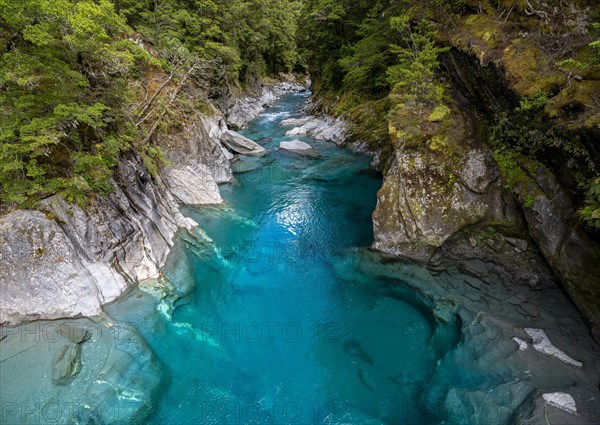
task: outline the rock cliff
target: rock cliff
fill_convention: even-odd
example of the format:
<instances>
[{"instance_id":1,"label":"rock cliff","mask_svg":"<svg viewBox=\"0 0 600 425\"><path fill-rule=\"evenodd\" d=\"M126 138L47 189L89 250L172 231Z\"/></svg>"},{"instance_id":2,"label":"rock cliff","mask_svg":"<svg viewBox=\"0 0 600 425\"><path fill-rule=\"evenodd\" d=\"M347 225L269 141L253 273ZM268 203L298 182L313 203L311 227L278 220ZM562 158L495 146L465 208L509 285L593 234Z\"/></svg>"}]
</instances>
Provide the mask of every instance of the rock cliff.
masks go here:
<instances>
[{"instance_id":1,"label":"rock cliff","mask_svg":"<svg viewBox=\"0 0 600 425\"><path fill-rule=\"evenodd\" d=\"M304 90L304 86L287 82L277 85L263 85L254 96L228 100L225 114L213 106L208 113L198 112L182 119L176 131L162 132L157 135L157 142L166 156L166 165L152 176L136 152L124 153L114 174L113 193L105 197L99 197L84 207L68 203L56 196L43 200L36 210L20 210L0 217L0 323L13 325L32 320L98 316L101 306L114 300L138 282L159 276L179 231L189 232L191 238L197 237L197 223L181 214L180 207L187 205L219 204L223 202L218 185L233 180L231 165L239 155L262 155L267 152L259 145L230 129L228 124L237 127L252 119L270 102L286 92Z\"/></svg>"},{"instance_id":2,"label":"rock cliff","mask_svg":"<svg viewBox=\"0 0 600 425\"><path fill-rule=\"evenodd\" d=\"M490 240L505 237L525 239L536 248L539 264L548 264L591 327L596 338L600 337L600 317L595 304L600 292L600 282L596 277L600 272L600 247L578 220L573 200L572 180L563 165L550 155L546 165L537 160L519 158L517 170L503 168L489 142L491 127L503 113L511 118L519 99L530 94L530 88L519 82L515 57L510 55L510 46L496 62L476 56L474 51L458 46L442 56L446 92L443 105L429 110L413 110L409 107L394 109L390 117L391 153L380 163L384 176L384 184L378 196L379 202L373 216L375 233L374 248L388 254L432 263L432 267L439 267L445 254L450 256L454 265L473 258L473 239ZM597 130L583 124L577 126L572 119L567 121L564 110L545 125L561 128L565 135L586 143ZM462 259L457 257L456 240L463 240ZM507 267L514 275L515 267L512 261ZM517 258L526 255L524 251L513 253ZM535 131L527 128L525 122L520 132Z\"/></svg>"}]
</instances>

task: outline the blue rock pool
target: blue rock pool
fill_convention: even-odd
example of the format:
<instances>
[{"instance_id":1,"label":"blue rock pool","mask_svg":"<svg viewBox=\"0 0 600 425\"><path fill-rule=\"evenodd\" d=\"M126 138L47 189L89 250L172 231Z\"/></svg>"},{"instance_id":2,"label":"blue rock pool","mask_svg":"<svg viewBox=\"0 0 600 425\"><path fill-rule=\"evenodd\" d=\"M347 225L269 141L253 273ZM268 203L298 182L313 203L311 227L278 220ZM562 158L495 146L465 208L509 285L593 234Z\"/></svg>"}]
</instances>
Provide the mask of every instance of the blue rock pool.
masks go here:
<instances>
[{"instance_id":1,"label":"blue rock pool","mask_svg":"<svg viewBox=\"0 0 600 425\"><path fill-rule=\"evenodd\" d=\"M38 323L38 334L49 325L53 337L21 344L17 335L11 335L2 355L4 419L27 423L146 423L160 425L239 424L408 424L439 423L442 418L432 413L445 395L444 383L458 380L452 371L439 376L439 365L446 352L457 344L456 324L439 325L429 301L396 278L377 273L377 265L364 267L373 235L371 218L381 180L369 170L369 158L325 141L300 136L321 154L316 159L278 150L279 142L296 138L286 137L282 119L302 117L309 93L286 96L251 123L243 133L271 151L262 158L243 158L235 164L237 182L222 186L224 206L189 209L185 212L201 225L194 235L182 234L164 272L169 279L145 283L106 308L107 318L72 320L66 327L94 329L91 341L82 343L81 372L65 384L55 385L50 380L60 346L79 341L56 329L56 323ZM427 282L436 283L426 270L414 266ZM437 373L439 392L430 385Z\"/></svg>"},{"instance_id":2,"label":"blue rock pool","mask_svg":"<svg viewBox=\"0 0 600 425\"><path fill-rule=\"evenodd\" d=\"M221 187L227 206L188 211L215 244L188 252L186 262L193 275L193 289L174 304L140 312L140 306L147 303L142 295L132 295L110 307L112 317L137 326L159 360L166 376L150 424L298 423L390 423L421 424L419 400L423 387L431 377L439 356L430 344L434 329L433 317L423 301L396 284L360 274L354 266L355 248L368 247L372 240L372 215L381 181L369 171L369 159L327 142L301 137L322 155L316 160L277 150L280 140L291 140L280 120L299 116L308 96L298 94L286 97L254 121L244 133L272 152L263 158L245 158L236 164L237 183ZM191 275L180 277L172 269L176 286Z\"/></svg>"}]
</instances>

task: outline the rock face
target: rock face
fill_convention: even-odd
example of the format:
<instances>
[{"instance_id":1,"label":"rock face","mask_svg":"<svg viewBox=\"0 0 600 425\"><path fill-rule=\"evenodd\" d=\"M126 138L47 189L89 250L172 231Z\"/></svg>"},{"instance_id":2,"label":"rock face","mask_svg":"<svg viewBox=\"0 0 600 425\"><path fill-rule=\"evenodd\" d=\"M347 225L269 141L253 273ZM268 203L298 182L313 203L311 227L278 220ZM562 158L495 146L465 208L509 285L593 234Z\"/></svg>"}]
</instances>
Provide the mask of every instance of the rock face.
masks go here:
<instances>
[{"instance_id":1,"label":"rock face","mask_svg":"<svg viewBox=\"0 0 600 425\"><path fill-rule=\"evenodd\" d=\"M393 130L399 135L394 138L394 155L391 165L385 174L383 186L378 195L378 205L373 215L375 235L374 248L392 255L409 257L427 261L435 249L440 246L449 238L466 227L482 222L498 222L518 224L520 220L511 199L505 192L500 173L488 148L478 140L470 129L469 118L455 107L444 119L428 123L413 135L402 129Z\"/></svg>"},{"instance_id":2,"label":"rock face","mask_svg":"<svg viewBox=\"0 0 600 425\"><path fill-rule=\"evenodd\" d=\"M487 280L494 278L508 286L521 287L537 290L561 287L554 274L532 240L527 237L525 228L495 226L493 227L486 224L479 224L462 230L446 240L442 246L436 250L429 260L428 265L429 270L436 273L455 268L468 275ZM507 303L518 309L524 309L527 301L522 293L506 299ZM476 289L481 289L475 286L477 279L465 281ZM529 312L529 316L535 316L535 312ZM525 240L515 235L524 235ZM528 315L525 309L523 314Z\"/></svg>"},{"instance_id":3,"label":"rock face","mask_svg":"<svg viewBox=\"0 0 600 425\"><path fill-rule=\"evenodd\" d=\"M594 334L600 338L600 312L596 303L600 296L600 249L572 218L576 216L574 207L565 190L550 171L540 164L531 164L528 178L519 182L516 189L519 193L518 200L524 206L523 211L528 225L529 233L540 249L550 265L563 284L567 293L580 309L590 324ZM526 199L534 199L533 206L525 206Z\"/></svg>"},{"instance_id":4,"label":"rock face","mask_svg":"<svg viewBox=\"0 0 600 425\"><path fill-rule=\"evenodd\" d=\"M347 128L347 124L343 117L339 117L335 118L327 116L322 117L310 116L298 119L285 119L280 124L286 127L294 127L285 133L288 136L309 135L318 140L325 140L333 142L340 145L346 141L348 132Z\"/></svg>"},{"instance_id":5,"label":"rock face","mask_svg":"<svg viewBox=\"0 0 600 425\"><path fill-rule=\"evenodd\" d=\"M227 123L232 129L237 130L244 128L246 124L253 120L266 108L270 106L280 97L286 94L307 90L307 86L292 82L284 82L286 83L275 85L263 85L256 89L256 93L242 96L230 96L221 107L226 111L226 119Z\"/></svg>"},{"instance_id":6,"label":"rock face","mask_svg":"<svg viewBox=\"0 0 600 425\"><path fill-rule=\"evenodd\" d=\"M178 127L158 134L156 142L167 157L168 165L152 176L148 173L141 158L132 153L123 154L114 177L114 192L106 197L100 197L84 207L67 203L57 196L42 201L39 208L45 211L19 211L0 217L0 323L18 324L24 321L98 315L103 304L113 301L135 283L159 276L174 243L176 233L181 230L190 232L189 238L194 239L192 230L198 226L192 219L184 217L179 210L182 205L222 204L218 184L233 180L231 164L235 154L258 156L266 153L264 148L228 128L223 114L214 109L206 115L198 113L186 118ZM300 89L298 85L287 83L280 88L269 89L273 96ZM238 123L252 118L250 113L237 117ZM240 101L233 116L240 113Z\"/></svg>"},{"instance_id":7,"label":"rock face","mask_svg":"<svg viewBox=\"0 0 600 425\"><path fill-rule=\"evenodd\" d=\"M56 222L49 220L41 212L25 211L18 211L0 218L0 227L2 247L0 262L0 322L14 322L42 317L56 318L78 314L92 316L97 315L100 310L100 292L95 279L78 257L75 247ZM112 281L118 285L124 283Z\"/></svg>"},{"instance_id":8,"label":"rock face","mask_svg":"<svg viewBox=\"0 0 600 425\"><path fill-rule=\"evenodd\" d=\"M233 177L230 164L233 154L221 143L220 136L227 128L222 114L213 109L208 115L195 114L183 121L179 127L158 135L157 142L169 161L176 167L191 168L201 175L212 174L215 183L219 184L230 182Z\"/></svg>"},{"instance_id":9,"label":"rock face","mask_svg":"<svg viewBox=\"0 0 600 425\"><path fill-rule=\"evenodd\" d=\"M56 196L44 200L40 205L51 219L42 213L34 211L17 211L0 218L0 230L2 261L0 268L0 286L3 296L0 301L0 321L15 324L26 320L98 315L101 305L112 301L122 294L133 283L158 276L166 260L178 229L190 230L198 224L183 216L173 195L160 180L155 183L134 155L123 157L117 169L114 193L84 208L66 202Z\"/></svg>"},{"instance_id":10,"label":"rock face","mask_svg":"<svg viewBox=\"0 0 600 425\"><path fill-rule=\"evenodd\" d=\"M190 167L184 168L169 168L164 171L165 180L169 189L175 198L183 205L202 205L219 204L223 202L217 185L212 174L208 173L201 174L197 171Z\"/></svg>"},{"instance_id":11,"label":"rock face","mask_svg":"<svg viewBox=\"0 0 600 425\"><path fill-rule=\"evenodd\" d=\"M391 159L384 168L384 184L378 196L378 204L373 216L375 235L374 248L388 254L432 262L434 269L450 264L473 264L475 260L467 238L459 236L476 225L483 234L488 226L495 227L506 233L502 236L524 241L539 248L536 259L525 253L527 246L521 243L515 256L531 265L537 263L541 267L528 267L528 270L550 268L589 323L596 338L600 338L600 315L596 305L600 292L600 247L587 235L578 222L575 209L567 191L548 168L529 160L521 164L523 174L510 192L486 143L485 122L501 113L514 110L518 102L511 74L505 74L501 67L481 65L477 59L467 54L452 50L442 58L452 83L446 104L433 110L414 110L409 107L393 110L390 120L392 151ZM513 261L509 261L510 274L522 281L523 274L517 276ZM467 243L458 249L457 240ZM495 262L488 257L487 265ZM542 281L554 280L546 277Z\"/></svg>"}]
</instances>

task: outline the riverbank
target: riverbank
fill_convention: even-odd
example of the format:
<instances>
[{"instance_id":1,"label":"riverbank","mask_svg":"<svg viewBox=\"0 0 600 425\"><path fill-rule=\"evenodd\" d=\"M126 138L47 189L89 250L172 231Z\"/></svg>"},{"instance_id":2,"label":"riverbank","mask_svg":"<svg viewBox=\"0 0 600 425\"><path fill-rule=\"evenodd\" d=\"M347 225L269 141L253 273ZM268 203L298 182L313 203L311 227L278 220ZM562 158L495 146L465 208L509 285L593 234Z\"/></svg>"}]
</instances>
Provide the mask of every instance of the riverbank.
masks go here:
<instances>
[{"instance_id":1,"label":"riverbank","mask_svg":"<svg viewBox=\"0 0 600 425\"><path fill-rule=\"evenodd\" d=\"M261 155L266 153L260 146L228 128L225 114L213 106L208 114L199 112L182 120L179 131L159 134L157 144L164 153L168 165L159 170L150 170L143 158L133 151L122 155L113 182L114 192L83 207L68 203L56 196L41 201L38 211L20 210L0 217L0 229L2 236L0 278L3 296L0 302L0 323L14 325L32 320L99 315L102 305L113 301L139 282L159 277L179 230L187 232L193 237L197 223L181 214L180 209L183 205L222 204L218 186L233 179L231 164L241 155ZM283 94L307 89L303 85L286 82L257 86L255 96L229 100L234 110L240 101L253 106L246 115L237 114L236 120L249 120Z\"/></svg>"}]
</instances>

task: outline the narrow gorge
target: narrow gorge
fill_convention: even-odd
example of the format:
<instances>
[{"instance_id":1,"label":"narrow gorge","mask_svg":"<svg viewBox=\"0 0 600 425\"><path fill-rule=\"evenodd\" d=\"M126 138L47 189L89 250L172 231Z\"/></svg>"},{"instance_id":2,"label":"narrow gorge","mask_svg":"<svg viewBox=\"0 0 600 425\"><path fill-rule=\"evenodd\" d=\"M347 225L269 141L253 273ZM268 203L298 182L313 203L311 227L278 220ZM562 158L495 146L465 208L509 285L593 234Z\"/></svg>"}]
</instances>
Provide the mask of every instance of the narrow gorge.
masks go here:
<instances>
[{"instance_id":1,"label":"narrow gorge","mask_svg":"<svg viewBox=\"0 0 600 425\"><path fill-rule=\"evenodd\" d=\"M600 75L598 5L579 2L504 1L332 3L325 0L185 3L179 0L150 4L125 0L63 0L64 11L34 0L0 2L2 45L0 143L0 424L267 424L594 424L600 422L600 238L598 234L598 158Z\"/></svg>"}]
</instances>

